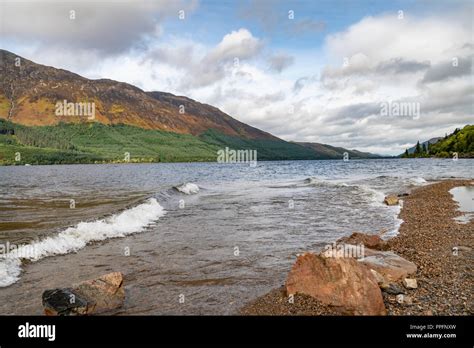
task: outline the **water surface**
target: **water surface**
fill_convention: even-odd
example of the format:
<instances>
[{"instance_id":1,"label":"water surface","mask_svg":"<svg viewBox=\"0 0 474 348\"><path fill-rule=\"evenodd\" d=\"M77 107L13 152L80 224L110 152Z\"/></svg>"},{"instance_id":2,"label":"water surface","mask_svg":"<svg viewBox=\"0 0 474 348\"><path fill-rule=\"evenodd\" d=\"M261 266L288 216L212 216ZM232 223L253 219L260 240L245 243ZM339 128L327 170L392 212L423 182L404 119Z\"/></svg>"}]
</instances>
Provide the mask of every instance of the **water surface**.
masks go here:
<instances>
[{"instance_id":1,"label":"water surface","mask_svg":"<svg viewBox=\"0 0 474 348\"><path fill-rule=\"evenodd\" d=\"M472 161L461 159L457 161L438 159L395 159L389 160L318 161L289 161L259 162L256 168L245 164L196 163L108 165L74 165L11 167L0 167L0 244L20 246L0 259L0 314L41 314L41 293L46 289L65 286L112 271L122 271L125 275L127 298L122 314L233 314L244 303L282 284L297 253L305 251L317 251L340 237L356 231L371 233L385 232L385 238L395 234L401 222L397 217L400 207L387 207L382 202L385 195L391 193L403 193L431 181L454 177L472 178ZM182 183L195 183L200 189L198 193L186 194L172 188Z\"/></svg>"}]
</instances>

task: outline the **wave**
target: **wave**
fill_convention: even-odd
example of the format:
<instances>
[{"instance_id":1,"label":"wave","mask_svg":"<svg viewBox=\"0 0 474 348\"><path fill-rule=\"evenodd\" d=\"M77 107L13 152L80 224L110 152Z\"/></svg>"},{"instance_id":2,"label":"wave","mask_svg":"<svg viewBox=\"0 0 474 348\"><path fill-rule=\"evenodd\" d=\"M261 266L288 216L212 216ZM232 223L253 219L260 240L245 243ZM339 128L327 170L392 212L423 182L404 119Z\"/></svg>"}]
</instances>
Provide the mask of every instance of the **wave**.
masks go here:
<instances>
[{"instance_id":1,"label":"wave","mask_svg":"<svg viewBox=\"0 0 474 348\"><path fill-rule=\"evenodd\" d=\"M194 194L196 194L200 191L199 186L193 183L186 183L173 187L177 190L182 193L189 195Z\"/></svg>"},{"instance_id":2,"label":"wave","mask_svg":"<svg viewBox=\"0 0 474 348\"><path fill-rule=\"evenodd\" d=\"M117 214L111 216L107 218L89 222L82 222L75 226L66 229L58 234L33 243L12 248L0 257L0 287L4 287L10 285L19 280L22 260L36 261L49 256L60 255L78 251L91 242L100 241L111 238L124 237L131 234L143 231L149 225L153 223L163 216L166 212L155 198L150 198L146 202Z\"/></svg>"},{"instance_id":3,"label":"wave","mask_svg":"<svg viewBox=\"0 0 474 348\"><path fill-rule=\"evenodd\" d=\"M326 180L320 178L314 177L309 177L304 180L304 183L309 185L316 186L328 186L343 187L347 187L351 186L346 183L342 182L338 182Z\"/></svg>"}]
</instances>

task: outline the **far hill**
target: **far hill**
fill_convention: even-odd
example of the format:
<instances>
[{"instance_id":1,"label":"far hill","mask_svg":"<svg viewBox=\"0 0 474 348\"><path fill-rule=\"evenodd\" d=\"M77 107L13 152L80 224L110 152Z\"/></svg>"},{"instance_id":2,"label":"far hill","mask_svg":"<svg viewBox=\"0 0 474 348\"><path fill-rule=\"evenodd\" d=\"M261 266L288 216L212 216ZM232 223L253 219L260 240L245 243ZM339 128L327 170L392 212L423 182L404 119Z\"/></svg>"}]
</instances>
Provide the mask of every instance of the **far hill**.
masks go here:
<instances>
[{"instance_id":1,"label":"far hill","mask_svg":"<svg viewBox=\"0 0 474 348\"><path fill-rule=\"evenodd\" d=\"M328 159L326 158L339 159L344 157L344 153L348 153L350 159L378 158L381 158L381 156L374 154L366 152L362 152L357 150L350 150L340 147L335 147L330 145L318 143L304 142L295 143L311 149L315 151L321 159Z\"/></svg>"}]
</instances>

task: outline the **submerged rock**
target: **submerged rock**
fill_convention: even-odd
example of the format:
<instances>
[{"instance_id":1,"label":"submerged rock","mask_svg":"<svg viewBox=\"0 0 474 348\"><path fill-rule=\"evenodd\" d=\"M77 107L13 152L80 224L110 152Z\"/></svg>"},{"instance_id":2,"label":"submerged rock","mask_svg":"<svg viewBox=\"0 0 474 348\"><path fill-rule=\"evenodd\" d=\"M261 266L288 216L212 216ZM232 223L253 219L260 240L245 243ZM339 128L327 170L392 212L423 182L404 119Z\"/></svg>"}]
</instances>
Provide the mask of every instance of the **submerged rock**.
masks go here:
<instances>
[{"instance_id":1,"label":"submerged rock","mask_svg":"<svg viewBox=\"0 0 474 348\"><path fill-rule=\"evenodd\" d=\"M297 294L305 294L317 299L322 303L335 308L342 314L357 315L385 315L386 313L381 291L375 278L368 268L362 265L352 258L328 258L310 253L306 253L298 257L289 274L286 283L286 290L288 295Z\"/></svg>"},{"instance_id":2,"label":"submerged rock","mask_svg":"<svg viewBox=\"0 0 474 348\"><path fill-rule=\"evenodd\" d=\"M385 204L390 206L397 205L399 202L399 200L397 196L393 195L389 195L385 197L384 202Z\"/></svg>"},{"instance_id":3,"label":"submerged rock","mask_svg":"<svg viewBox=\"0 0 474 348\"><path fill-rule=\"evenodd\" d=\"M87 315L103 313L122 307L125 297L125 293L123 287L123 275L119 272L114 272L102 276L96 279L84 281L70 288L48 290L44 291L42 296L43 300L44 311L46 315Z\"/></svg>"}]
</instances>

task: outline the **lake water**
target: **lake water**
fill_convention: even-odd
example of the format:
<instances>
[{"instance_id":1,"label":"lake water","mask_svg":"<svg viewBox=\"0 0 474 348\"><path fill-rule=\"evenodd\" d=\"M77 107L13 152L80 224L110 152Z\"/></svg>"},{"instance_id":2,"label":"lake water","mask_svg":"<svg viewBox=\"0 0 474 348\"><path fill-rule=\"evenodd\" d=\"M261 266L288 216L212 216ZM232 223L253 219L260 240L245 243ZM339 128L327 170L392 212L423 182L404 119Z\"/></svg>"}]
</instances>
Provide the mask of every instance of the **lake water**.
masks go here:
<instances>
[{"instance_id":1,"label":"lake water","mask_svg":"<svg viewBox=\"0 0 474 348\"><path fill-rule=\"evenodd\" d=\"M463 224L468 223L474 218L474 186L463 186L461 187L456 187L450 190L450 192L453 196L453 198L459 206L459 210L464 214L455 218L456 221Z\"/></svg>"},{"instance_id":2,"label":"lake water","mask_svg":"<svg viewBox=\"0 0 474 348\"><path fill-rule=\"evenodd\" d=\"M397 217L400 207L387 207L382 202L386 194L407 192L413 188L443 178L473 178L473 161L465 159L389 159L385 160L284 161L260 162L254 167L244 164L199 163L107 165L66 165L17 167L0 167L0 314L41 314L41 293L46 289L62 287L112 271L124 272L127 298L122 314L233 314L246 302L284 283L286 275L297 254L306 251L316 251L339 238L355 231L374 233L385 231L386 238L395 235L401 222ZM187 183L180 191L172 188Z\"/></svg>"}]
</instances>

